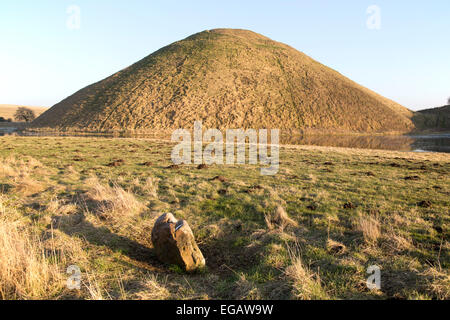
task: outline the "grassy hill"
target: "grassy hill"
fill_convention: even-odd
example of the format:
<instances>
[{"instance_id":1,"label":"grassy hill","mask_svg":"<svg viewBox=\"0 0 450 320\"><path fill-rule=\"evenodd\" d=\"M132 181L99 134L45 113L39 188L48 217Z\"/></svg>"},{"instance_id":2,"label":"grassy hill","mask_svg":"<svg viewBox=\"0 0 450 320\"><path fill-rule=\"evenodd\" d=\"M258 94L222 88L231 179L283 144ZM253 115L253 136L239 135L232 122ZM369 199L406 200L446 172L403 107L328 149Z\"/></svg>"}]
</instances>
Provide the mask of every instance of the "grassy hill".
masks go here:
<instances>
[{"instance_id":1,"label":"grassy hill","mask_svg":"<svg viewBox=\"0 0 450 320\"><path fill-rule=\"evenodd\" d=\"M14 122L14 115L17 109L22 106L15 105L1 104L0 105L0 117L2 117L5 119L12 119ZM32 107L26 106L26 108L28 108L34 111L35 115L38 116L44 112L49 108L43 107Z\"/></svg>"},{"instance_id":2,"label":"grassy hill","mask_svg":"<svg viewBox=\"0 0 450 320\"><path fill-rule=\"evenodd\" d=\"M450 105L449 105L438 108L434 108L430 109L422 110L417 113L417 117L421 117L421 122L423 127L430 130L439 131L450 131Z\"/></svg>"},{"instance_id":3,"label":"grassy hill","mask_svg":"<svg viewBox=\"0 0 450 320\"><path fill-rule=\"evenodd\" d=\"M101 131L145 131L192 127L195 120L202 120L207 127L226 128L230 127L300 129L305 131L348 132L409 132L415 128L412 119L414 112L363 87L291 47L250 31L229 29L217 29L196 34L161 49L131 66L99 82L82 89L53 107L35 121L34 126L66 130Z\"/></svg>"}]
</instances>

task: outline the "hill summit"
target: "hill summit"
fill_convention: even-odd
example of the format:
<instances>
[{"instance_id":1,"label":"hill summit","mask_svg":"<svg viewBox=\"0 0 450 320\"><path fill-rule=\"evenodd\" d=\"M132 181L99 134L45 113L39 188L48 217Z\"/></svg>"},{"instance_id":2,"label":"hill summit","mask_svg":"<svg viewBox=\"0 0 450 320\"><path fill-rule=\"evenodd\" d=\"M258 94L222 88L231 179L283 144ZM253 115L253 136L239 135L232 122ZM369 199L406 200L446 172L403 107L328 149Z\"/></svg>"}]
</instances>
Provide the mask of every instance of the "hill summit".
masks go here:
<instances>
[{"instance_id":1,"label":"hill summit","mask_svg":"<svg viewBox=\"0 0 450 320\"><path fill-rule=\"evenodd\" d=\"M191 128L196 120L202 120L206 128L273 128L336 132L408 132L414 129L413 112L361 86L291 47L250 31L231 29L217 29L198 33L165 47L123 70L99 82L82 89L54 106L34 121L35 126L62 130L115 131L133 130L137 131Z\"/></svg>"}]
</instances>

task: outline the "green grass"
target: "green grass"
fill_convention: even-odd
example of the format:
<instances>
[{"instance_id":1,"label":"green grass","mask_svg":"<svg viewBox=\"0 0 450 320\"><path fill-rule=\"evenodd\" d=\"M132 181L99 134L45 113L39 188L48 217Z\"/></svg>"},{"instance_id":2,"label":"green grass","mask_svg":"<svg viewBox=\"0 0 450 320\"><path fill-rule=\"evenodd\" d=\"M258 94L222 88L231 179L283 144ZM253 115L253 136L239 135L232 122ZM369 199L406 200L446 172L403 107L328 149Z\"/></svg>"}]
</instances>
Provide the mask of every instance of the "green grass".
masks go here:
<instances>
[{"instance_id":1,"label":"green grass","mask_svg":"<svg viewBox=\"0 0 450 320\"><path fill-rule=\"evenodd\" d=\"M423 154L314 147L281 148L280 171L276 176L260 176L259 166L213 166L199 171L194 165L169 170L171 144L159 141L133 139L22 137L0 137L0 182L3 206L16 210L24 223L42 237L46 246L62 250L67 256L67 263L81 266L85 282L81 293L62 289L59 298L87 299L92 298L231 299L284 299L316 297L338 299L434 298L449 299L450 173L449 155L440 154ZM198 274L185 274L177 268L159 263L153 251L150 236L154 220L163 212L170 212L188 221L206 258L208 270ZM136 212L124 212L122 216L102 218L91 203L83 201L92 189L92 176L103 186L118 186L129 192L143 207ZM280 205L298 225L269 230L264 218ZM380 234L374 242L367 242L358 224L360 215L375 218L379 223ZM382 290L373 292L365 288L366 270L372 263L382 267ZM304 268L314 281L300 283L285 271L295 262L290 252L294 249L300 257ZM5 166L20 166L20 160L25 161L21 168L29 168L27 180L6 172ZM345 252L334 252L327 244L330 239L345 246ZM116 160L124 160L123 166L111 167L107 165ZM211 180L218 175L225 176L226 182ZM419 206L420 201L430 201L430 207ZM348 201L355 205L351 210L343 207ZM60 265L63 274L68 265ZM41 163L27 162L30 158ZM416 180L404 179L416 176Z\"/></svg>"}]
</instances>

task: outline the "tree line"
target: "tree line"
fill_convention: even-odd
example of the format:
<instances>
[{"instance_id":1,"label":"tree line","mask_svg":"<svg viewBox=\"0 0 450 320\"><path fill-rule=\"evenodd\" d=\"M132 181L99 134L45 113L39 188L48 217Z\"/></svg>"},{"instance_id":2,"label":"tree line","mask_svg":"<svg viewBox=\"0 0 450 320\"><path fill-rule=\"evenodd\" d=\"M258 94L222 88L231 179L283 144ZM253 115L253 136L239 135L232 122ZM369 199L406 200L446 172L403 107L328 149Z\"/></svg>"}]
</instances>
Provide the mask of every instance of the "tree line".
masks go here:
<instances>
[{"instance_id":1,"label":"tree line","mask_svg":"<svg viewBox=\"0 0 450 320\"><path fill-rule=\"evenodd\" d=\"M14 115L14 120L17 122L26 122L28 123L33 121L36 117L34 111L28 108L24 107L19 107L16 111ZM0 117L0 122L12 122L13 119L9 118L7 119L3 117Z\"/></svg>"}]
</instances>

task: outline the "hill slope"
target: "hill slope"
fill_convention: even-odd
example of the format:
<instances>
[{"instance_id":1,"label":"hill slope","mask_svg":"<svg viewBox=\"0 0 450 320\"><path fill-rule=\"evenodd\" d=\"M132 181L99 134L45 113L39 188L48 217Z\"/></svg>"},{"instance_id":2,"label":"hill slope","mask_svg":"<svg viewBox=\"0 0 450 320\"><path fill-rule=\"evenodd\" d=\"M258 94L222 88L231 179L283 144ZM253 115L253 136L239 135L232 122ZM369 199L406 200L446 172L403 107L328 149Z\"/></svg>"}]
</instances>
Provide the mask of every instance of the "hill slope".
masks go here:
<instances>
[{"instance_id":1,"label":"hill slope","mask_svg":"<svg viewBox=\"0 0 450 320\"><path fill-rule=\"evenodd\" d=\"M429 109L418 111L417 117L421 116L422 117L421 121L422 127L430 130L439 131L450 131L450 105L441 107Z\"/></svg>"},{"instance_id":2,"label":"hill slope","mask_svg":"<svg viewBox=\"0 0 450 320\"><path fill-rule=\"evenodd\" d=\"M13 119L14 121L14 115L17 109L23 106L14 105L0 104L0 117L2 117L6 119ZM38 116L45 112L48 108L42 107L34 107L24 106L27 108L33 110L36 116Z\"/></svg>"},{"instance_id":3,"label":"hill slope","mask_svg":"<svg viewBox=\"0 0 450 320\"><path fill-rule=\"evenodd\" d=\"M271 128L325 130L347 132L407 132L414 129L411 111L363 87L287 45L273 41L263 36L250 31L229 29L217 29L196 34L161 49L133 65L99 82L84 88L56 105L36 120L34 125L38 127L50 127L58 129L73 129L95 131L107 131L188 128L192 127L195 120L203 120L205 126L221 128Z\"/></svg>"}]
</instances>

